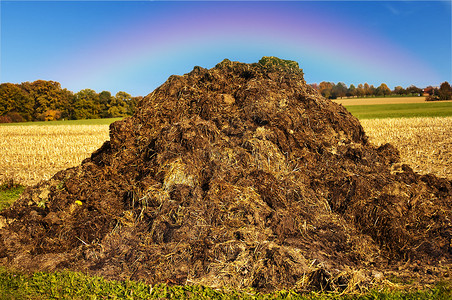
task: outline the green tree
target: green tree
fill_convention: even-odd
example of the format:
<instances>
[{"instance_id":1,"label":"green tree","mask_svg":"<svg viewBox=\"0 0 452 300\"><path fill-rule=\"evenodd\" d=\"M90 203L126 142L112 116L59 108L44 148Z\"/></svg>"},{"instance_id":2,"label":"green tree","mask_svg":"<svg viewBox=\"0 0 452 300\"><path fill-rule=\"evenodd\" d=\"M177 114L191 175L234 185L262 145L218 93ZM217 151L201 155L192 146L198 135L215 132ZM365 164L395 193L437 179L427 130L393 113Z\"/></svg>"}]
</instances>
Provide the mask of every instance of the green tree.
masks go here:
<instances>
[{"instance_id":1,"label":"green tree","mask_svg":"<svg viewBox=\"0 0 452 300\"><path fill-rule=\"evenodd\" d=\"M31 120L31 116L33 108L33 103L29 96L27 92L22 89L18 85L10 83L4 83L0 85L0 116L2 116L11 113L18 113L23 119L28 121Z\"/></svg>"},{"instance_id":2,"label":"green tree","mask_svg":"<svg viewBox=\"0 0 452 300\"><path fill-rule=\"evenodd\" d=\"M370 85L368 90L368 94L369 96L373 96L376 95L376 88L372 85Z\"/></svg>"},{"instance_id":3,"label":"green tree","mask_svg":"<svg viewBox=\"0 0 452 300\"><path fill-rule=\"evenodd\" d=\"M405 90L404 88L400 86L396 86L393 91L393 93L397 95L401 95L405 94Z\"/></svg>"},{"instance_id":4,"label":"green tree","mask_svg":"<svg viewBox=\"0 0 452 300\"><path fill-rule=\"evenodd\" d=\"M440 87L438 91L439 100L448 100L452 99L452 89L449 83L446 81L441 84Z\"/></svg>"},{"instance_id":5,"label":"green tree","mask_svg":"<svg viewBox=\"0 0 452 300\"><path fill-rule=\"evenodd\" d=\"M125 92L121 91L115 95L115 96L110 103L108 111L108 116L111 117L123 117L127 115L127 110L128 102L131 101L131 95Z\"/></svg>"},{"instance_id":6,"label":"green tree","mask_svg":"<svg viewBox=\"0 0 452 300\"><path fill-rule=\"evenodd\" d=\"M419 88L413 85L409 86L406 90L408 94L416 95L416 96L420 95L424 94L423 93L422 89Z\"/></svg>"},{"instance_id":7,"label":"green tree","mask_svg":"<svg viewBox=\"0 0 452 300\"><path fill-rule=\"evenodd\" d=\"M112 101L114 101L114 98L109 91L101 91L103 92L99 93L100 113L100 117L102 118L106 118L110 117L109 113L108 111L111 105Z\"/></svg>"},{"instance_id":8,"label":"green tree","mask_svg":"<svg viewBox=\"0 0 452 300\"><path fill-rule=\"evenodd\" d=\"M384 97L391 94L391 91L388 86L384 83L382 83L376 90L376 94L381 96L385 96Z\"/></svg>"},{"instance_id":9,"label":"green tree","mask_svg":"<svg viewBox=\"0 0 452 300\"><path fill-rule=\"evenodd\" d=\"M121 91L119 91L115 96L115 98L119 101L126 103L130 101L132 98L133 97L129 94L125 92Z\"/></svg>"},{"instance_id":10,"label":"green tree","mask_svg":"<svg viewBox=\"0 0 452 300\"><path fill-rule=\"evenodd\" d=\"M346 96L349 97L355 97L357 95L357 91L355 86L352 83L347 90Z\"/></svg>"},{"instance_id":11,"label":"green tree","mask_svg":"<svg viewBox=\"0 0 452 300\"><path fill-rule=\"evenodd\" d=\"M340 82L335 85L334 90L336 97L340 97L341 98L345 97L347 92L348 88L346 84L342 82Z\"/></svg>"},{"instance_id":12,"label":"green tree","mask_svg":"<svg viewBox=\"0 0 452 300\"><path fill-rule=\"evenodd\" d=\"M127 110L127 114L129 115L133 115L135 113L136 109L136 108L142 100L144 98L141 96L134 96L136 97L132 97L132 98L128 104Z\"/></svg>"},{"instance_id":13,"label":"green tree","mask_svg":"<svg viewBox=\"0 0 452 300\"><path fill-rule=\"evenodd\" d=\"M99 96L94 90L90 89L84 89L75 94L73 101L71 117L74 119L88 119L99 118L100 106L99 100Z\"/></svg>"},{"instance_id":14,"label":"green tree","mask_svg":"<svg viewBox=\"0 0 452 300\"><path fill-rule=\"evenodd\" d=\"M365 92L363 84L358 84L358 87L356 89L356 96L359 97L363 97L365 96Z\"/></svg>"},{"instance_id":15,"label":"green tree","mask_svg":"<svg viewBox=\"0 0 452 300\"><path fill-rule=\"evenodd\" d=\"M49 119L45 117L50 111L52 115L56 115L52 111L58 111L59 113L55 116L65 118L69 117L73 100L73 93L66 89L62 89L60 83L53 81L38 80L33 82L25 82L20 84L20 86L29 96L33 105L31 113L33 115L33 119Z\"/></svg>"},{"instance_id":16,"label":"green tree","mask_svg":"<svg viewBox=\"0 0 452 300\"><path fill-rule=\"evenodd\" d=\"M61 112L60 118L70 119L71 115L72 107L72 105L74 101L74 94L73 92L66 89L62 89L60 92L58 105L54 109L57 110Z\"/></svg>"},{"instance_id":17,"label":"green tree","mask_svg":"<svg viewBox=\"0 0 452 300\"><path fill-rule=\"evenodd\" d=\"M38 80L31 83L27 82L21 84L21 86L29 95L32 100L33 104L33 113L34 117L45 112L45 111L53 109L57 109L58 104L60 97L61 86L60 83L53 81Z\"/></svg>"},{"instance_id":18,"label":"green tree","mask_svg":"<svg viewBox=\"0 0 452 300\"><path fill-rule=\"evenodd\" d=\"M370 87L368 83L365 83L363 89L364 93L364 97L365 95L366 97L372 94L371 93Z\"/></svg>"}]
</instances>

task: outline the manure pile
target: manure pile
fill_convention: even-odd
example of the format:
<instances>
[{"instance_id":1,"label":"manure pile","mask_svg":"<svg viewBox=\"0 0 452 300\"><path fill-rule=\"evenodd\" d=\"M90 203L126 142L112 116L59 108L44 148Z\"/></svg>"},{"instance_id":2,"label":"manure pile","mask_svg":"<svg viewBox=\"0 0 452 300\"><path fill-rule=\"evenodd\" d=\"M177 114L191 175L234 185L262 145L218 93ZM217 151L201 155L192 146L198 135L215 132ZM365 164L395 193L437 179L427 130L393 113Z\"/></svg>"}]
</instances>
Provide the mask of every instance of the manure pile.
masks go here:
<instances>
[{"instance_id":1,"label":"manure pile","mask_svg":"<svg viewBox=\"0 0 452 300\"><path fill-rule=\"evenodd\" d=\"M452 189L450 181L430 175L417 175L408 165L400 165L398 150L389 144L376 147L369 142L358 120L343 107L322 97L305 82L297 63L265 56L258 63L247 64L225 60L212 69L197 67L184 76L171 76L165 83L143 99L134 116L110 125L110 139L79 166L59 172L52 178L28 189L12 207L0 213L0 265L29 271L67 269L83 271L109 278L143 280L149 283L192 284L242 289L251 287L263 292L278 289L313 290L342 290L359 285L369 285L396 276L424 283L450 278L452 262Z\"/></svg>"}]
</instances>

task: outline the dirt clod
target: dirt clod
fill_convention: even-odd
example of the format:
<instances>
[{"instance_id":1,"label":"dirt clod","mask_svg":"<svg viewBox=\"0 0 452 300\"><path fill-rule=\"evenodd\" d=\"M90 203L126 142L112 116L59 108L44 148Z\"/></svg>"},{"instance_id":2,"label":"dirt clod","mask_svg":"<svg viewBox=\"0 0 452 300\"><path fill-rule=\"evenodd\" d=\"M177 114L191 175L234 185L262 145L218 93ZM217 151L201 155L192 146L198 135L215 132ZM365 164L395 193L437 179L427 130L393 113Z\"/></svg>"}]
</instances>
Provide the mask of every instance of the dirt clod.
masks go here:
<instances>
[{"instance_id":1,"label":"dirt clod","mask_svg":"<svg viewBox=\"0 0 452 300\"><path fill-rule=\"evenodd\" d=\"M212 69L197 67L184 76L172 76L162 85L142 100L134 116L110 125L110 139L79 166L59 172L52 178L28 189L12 207L0 213L0 262L7 266L27 270L52 270L65 268L84 271L109 278L143 280L149 283L202 284L213 287L252 288L263 291L279 289L312 290L351 290L357 285L370 285L389 276L411 277L426 283L448 276L452 263L451 225L452 182L430 175L419 176L407 165L399 165L399 154L396 148L388 144L376 147L369 142L358 120L343 107L323 98L305 82L297 63L265 56L258 63L247 64L225 60Z\"/></svg>"}]
</instances>

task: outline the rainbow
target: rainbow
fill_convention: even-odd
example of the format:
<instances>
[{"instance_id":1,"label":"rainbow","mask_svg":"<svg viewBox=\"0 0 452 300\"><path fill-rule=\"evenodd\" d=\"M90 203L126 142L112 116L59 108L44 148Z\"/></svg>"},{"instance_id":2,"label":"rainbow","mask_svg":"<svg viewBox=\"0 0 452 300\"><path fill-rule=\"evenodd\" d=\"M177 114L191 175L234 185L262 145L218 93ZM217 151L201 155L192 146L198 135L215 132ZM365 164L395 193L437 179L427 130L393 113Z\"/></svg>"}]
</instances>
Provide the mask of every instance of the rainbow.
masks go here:
<instances>
[{"instance_id":1,"label":"rainbow","mask_svg":"<svg viewBox=\"0 0 452 300\"><path fill-rule=\"evenodd\" d=\"M69 55L72 59L70 65L64 64L58 74L64 70L74 70L61 81L76 81L76 86L89 87L94 81L99 86L117 86L119 90L135 85L146 86L137 92L146 95L166 80L169 75L189 72L196 65L209 68L225 58L246 62L256 62L263 56L271 55L297 61L304 70L307 82L338 81L348 78L346 84L367 82L371 84L392 83L404 86L418 82L420 78L428 78L433 82L439 82L441 78L434 69L410 52L376 33L360 30L352 20L343 20L332 11L323 11L310 2L203 2L175 3L146 2L132 10L128 10L124 18L130 21L119 24L95 43Z\"/></svg>"}]
</instances>

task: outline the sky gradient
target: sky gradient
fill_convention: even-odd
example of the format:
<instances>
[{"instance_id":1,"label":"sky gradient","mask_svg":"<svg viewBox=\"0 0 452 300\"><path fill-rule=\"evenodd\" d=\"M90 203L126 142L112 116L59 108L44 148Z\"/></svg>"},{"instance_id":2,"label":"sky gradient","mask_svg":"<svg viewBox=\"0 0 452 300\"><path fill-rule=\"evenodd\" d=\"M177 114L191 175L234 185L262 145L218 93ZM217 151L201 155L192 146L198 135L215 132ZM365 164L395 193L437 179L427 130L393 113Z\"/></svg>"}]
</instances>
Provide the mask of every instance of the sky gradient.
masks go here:
<instances>
[{"instance_id":1,"label":"sky gradient","mask_svg":"<svg viewBox=\"0 0 452 300\"><path fill-rule=\"evenodd\" d=\"M349 85L367 82L376 86L383 82L391 88L398 85L405 87L412 84L419 87L436 86L445 81L452 82L451 37L451 1L342 1L232 2L210 1L206 2L134 1L42 1L0 1L1 16L0 81L16 83L40 79L59 81L63 87L76 92L89 87L99 92L106 90L113 92L125 91L133 95L147 95L173 74L181 75L189 72L196 66L210 68L225 58L248 63L256 62L263 56L274 56L297 61L303 70L307 83L318 83L322 81L343 82Z\"/></svg>"}]
</instances>

